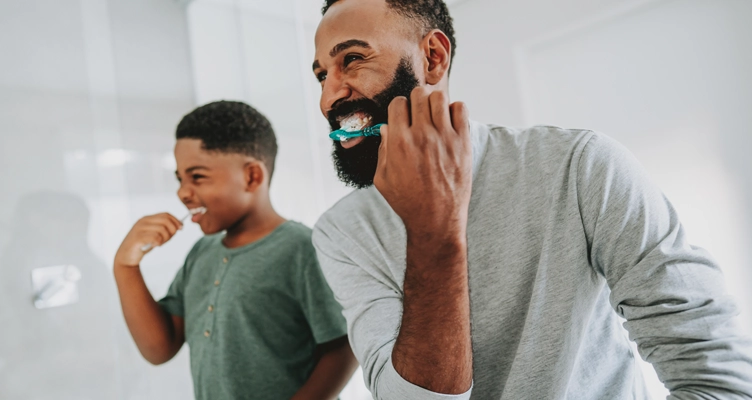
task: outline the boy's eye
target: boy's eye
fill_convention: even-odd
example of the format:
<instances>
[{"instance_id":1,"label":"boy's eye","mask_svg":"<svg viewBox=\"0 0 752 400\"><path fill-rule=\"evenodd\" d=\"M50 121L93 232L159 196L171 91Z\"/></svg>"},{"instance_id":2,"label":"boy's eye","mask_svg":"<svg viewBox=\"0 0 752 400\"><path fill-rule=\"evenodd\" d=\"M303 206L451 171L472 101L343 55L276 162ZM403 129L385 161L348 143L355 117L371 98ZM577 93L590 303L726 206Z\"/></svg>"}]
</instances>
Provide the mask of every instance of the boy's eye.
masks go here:
<instances>
[{"instance_id":1,"label":"boy's eye","mask_svg":"<svg viewBox=\"0 0 752 400\"><path fill-rule=\"evenodd\" d=\"M192 177L193 180L195 181L200 179L205 178L205 176L197 174L193 174Z\"/></svg>"},{"instance_id":2,"label":"boy's eye","mask_svg":"<svg viewBox=\"0 0 752 400\"><path fill-rule=\"evenodd\" d=\"M349 66L352 62L363 59L363 57L359 55L355 54L349 54L344 57L344 61L343 63L345 67Z\"/></svg>"}]
</instances>

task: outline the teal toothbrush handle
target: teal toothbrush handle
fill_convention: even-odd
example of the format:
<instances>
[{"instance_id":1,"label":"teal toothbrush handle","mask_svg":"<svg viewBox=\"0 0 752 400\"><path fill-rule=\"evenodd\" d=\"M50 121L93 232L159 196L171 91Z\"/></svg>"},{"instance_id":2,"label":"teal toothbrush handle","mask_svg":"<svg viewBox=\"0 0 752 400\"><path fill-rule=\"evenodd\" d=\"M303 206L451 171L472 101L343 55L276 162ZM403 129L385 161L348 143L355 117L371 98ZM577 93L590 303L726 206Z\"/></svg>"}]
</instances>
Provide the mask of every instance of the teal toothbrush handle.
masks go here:
<instances>
[{"instance_id":1,"label":"teal toothbrush handle","mask_svg":"<svg viewBox=\"0 0 752 400\"><path fill-rule=\"evenodd\" d=\"M366 137L371 136L380 136L380 127L386 124L378 124L359 131L348 132L341 129L332 132L329 136L332 140L338 140L340 141L362 136Z\"/></svg>"}]
</instances>

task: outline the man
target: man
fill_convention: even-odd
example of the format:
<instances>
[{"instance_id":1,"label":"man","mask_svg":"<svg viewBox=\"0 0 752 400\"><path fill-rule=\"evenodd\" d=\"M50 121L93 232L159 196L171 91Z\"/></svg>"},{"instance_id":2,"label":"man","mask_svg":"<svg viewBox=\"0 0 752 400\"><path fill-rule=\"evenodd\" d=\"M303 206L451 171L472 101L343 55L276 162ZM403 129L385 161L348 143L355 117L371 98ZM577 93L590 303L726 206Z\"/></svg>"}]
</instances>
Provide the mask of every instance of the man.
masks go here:
<instances>
[{"instance_id":1,"label":"man","mask_svg":"<svg viewBox=\"0 0 752 400\"><path fill-rule=\"evenodd\" d=\"M520 131L472 122L463 103L449 104L447 92L451 60L456 46L451 19L441 0L328 0L317 32L314 72L322 84L321 109L335 131L355 120L381 124L381 137L359 137L335 143L334 157L340 178L358 189L327 212L314 229L314 243L325 275L344 310L350 340L375 399L643 399L647 394L619 317L646 360L652 363L674 399L752 398L752 345L735 326L736 307L724 292L721 272L705 252L688 244L674 210L624 148L597 132L541 127Z\"/></svg>"}]
</instances>

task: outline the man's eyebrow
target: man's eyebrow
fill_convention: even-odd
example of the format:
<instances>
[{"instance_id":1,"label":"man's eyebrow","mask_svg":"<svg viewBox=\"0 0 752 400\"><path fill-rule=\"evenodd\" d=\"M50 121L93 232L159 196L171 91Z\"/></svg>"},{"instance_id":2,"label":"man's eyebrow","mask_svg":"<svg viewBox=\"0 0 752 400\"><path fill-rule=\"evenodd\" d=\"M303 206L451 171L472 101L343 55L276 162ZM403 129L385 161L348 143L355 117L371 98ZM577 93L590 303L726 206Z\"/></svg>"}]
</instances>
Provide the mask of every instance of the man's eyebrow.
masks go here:
<instances>
[{"instance_id":1,"label":"man's eyebrow","mask_svg":"<svg viewBox=\"0 0 752 400\"><path fill-rule=\"evenodd\" d=\"M351 39L340 43L334 46L332 50L330 51L329 56L333 58L339 53L352 47L360 47L369 49L372 47L366 42L361 40L355 39ZM315 60L313 63L312 68L314 70L321 68L319 61Z\"/></svg>"},{"instance_id":2,"label":"man's eyebrow","mask_svg":"<svg viewBox=\"0 0 752 400\"><path fill-rule=\"evenodd\" d=\"M348 49L352 47L361 47L371 49L370 45L366 42L361 40L355 39L352 39L345 41L338 44L333 47L329 54L330 57L334 57L341 52Z\"/></svg>"}]
</instances>

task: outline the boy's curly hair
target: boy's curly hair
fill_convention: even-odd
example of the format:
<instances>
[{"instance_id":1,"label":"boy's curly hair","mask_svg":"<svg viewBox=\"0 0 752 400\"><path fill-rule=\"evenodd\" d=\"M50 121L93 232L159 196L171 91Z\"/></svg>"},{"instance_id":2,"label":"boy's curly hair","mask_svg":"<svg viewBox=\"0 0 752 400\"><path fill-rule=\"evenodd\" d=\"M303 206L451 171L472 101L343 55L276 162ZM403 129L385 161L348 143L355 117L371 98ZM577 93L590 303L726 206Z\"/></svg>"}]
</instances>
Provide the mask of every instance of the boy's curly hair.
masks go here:
<instances>
[{"instance_id":1,"label":"boy's curly hair","mask_svg":"<svg viewBox=\"0 0 752 400\"><path fill-rule=\"evenodd\" d=\"M176 139L188 138L193 139L200 139L203 143L203 148L210 151L244 154L255 158L265 163L269 171L270 179L273 172L278 148L275 134L269 121L265 116L252 107L242 102L230 101L216 101L197 108L183 117L176 130Z\"/></svg>"}]
</instances>

